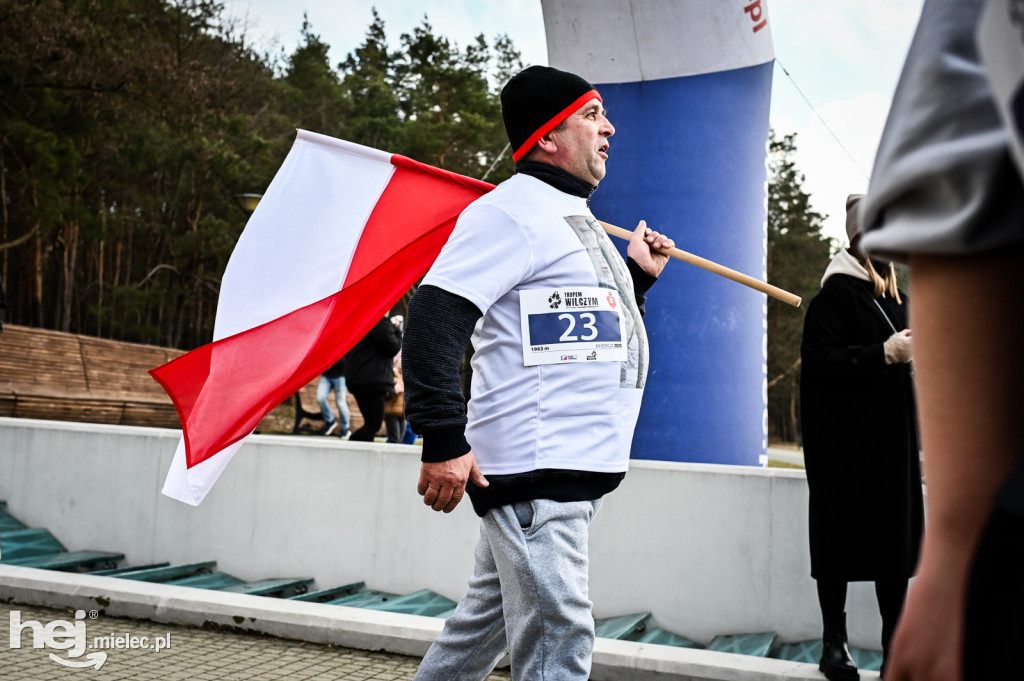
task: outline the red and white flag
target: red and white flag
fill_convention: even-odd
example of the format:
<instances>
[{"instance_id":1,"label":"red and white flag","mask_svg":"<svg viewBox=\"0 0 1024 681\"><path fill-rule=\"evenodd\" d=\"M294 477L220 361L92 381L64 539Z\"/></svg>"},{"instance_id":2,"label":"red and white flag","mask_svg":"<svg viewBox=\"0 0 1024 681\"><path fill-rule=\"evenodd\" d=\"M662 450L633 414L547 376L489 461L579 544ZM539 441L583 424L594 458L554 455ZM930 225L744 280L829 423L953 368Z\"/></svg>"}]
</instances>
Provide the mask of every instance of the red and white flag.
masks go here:
<instances>
[{"instance_id":1,"label":"red and white flag","mask_svg":"<svg viewBox=\"0 0 1024 681\"><path fill-rule=\"evenodd\" d=\"M172 398L184 430L162 491L166 495L192 505L200 503L244 441L268 412L299 390L350 349L428 269L447 240L461 211L493 185L363 146L300 130L293 146L247 224L231 256L222 280L212 342L150 371Z\"/></svg>"}]
</instances>

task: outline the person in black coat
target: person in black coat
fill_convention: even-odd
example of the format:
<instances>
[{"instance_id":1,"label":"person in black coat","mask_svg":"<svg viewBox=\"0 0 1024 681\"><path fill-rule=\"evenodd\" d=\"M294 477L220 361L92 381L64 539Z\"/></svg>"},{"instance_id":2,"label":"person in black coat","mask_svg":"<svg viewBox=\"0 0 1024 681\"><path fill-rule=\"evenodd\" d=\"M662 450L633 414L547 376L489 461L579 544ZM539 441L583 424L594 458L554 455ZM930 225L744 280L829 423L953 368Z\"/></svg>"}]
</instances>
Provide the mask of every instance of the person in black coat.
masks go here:
<instances>
[{"instance_id":1,"label":"person in black coat","mask_svg":"<svg viewBox=\"0 0 1024 681\"><path fill-rule=\"evenodd\" d=\"M816 580L823 621L823 652L819 668L830 681L854 681L859 675L847 648L845 609L847 585L849 581L874 581L882 622L883 671L891 640L918 560L923 524L923 501L910 346L905 295L897 289L892 263L873 262L860 252L857 207L861 195L852 195L847 202L847 232L852 244L833 259L823 276L821 292L809 303L802 341L801 408L805 464L809 493L809 536L812 577Z\"/></svg>"},{"instance_id":2,"label":"person in black coat","mask_svg":"<svg viewBox=\"0 0 1024 681\"><path fill-rule=\"evenodd\" d=\"M344 356L346 385L356 400L364 420L363 426L351 434L350 441L372 441L383 423L386 393L394 390L395 379L392 359L401 350L402 335L398 325L385 316Z\"/></svg>"}]
</instances>

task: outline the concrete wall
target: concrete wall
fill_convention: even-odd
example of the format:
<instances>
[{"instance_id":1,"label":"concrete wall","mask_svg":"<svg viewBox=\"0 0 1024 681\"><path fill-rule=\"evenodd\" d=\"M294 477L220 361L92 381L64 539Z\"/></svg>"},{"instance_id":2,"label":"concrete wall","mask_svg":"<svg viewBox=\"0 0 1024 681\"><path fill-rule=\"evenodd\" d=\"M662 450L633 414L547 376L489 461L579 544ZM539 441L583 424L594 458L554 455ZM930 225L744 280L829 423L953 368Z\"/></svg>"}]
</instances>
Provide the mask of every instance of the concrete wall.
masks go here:
<instances>
[{"instance_id":1,"label":"concrete wall","mask_svg":"<svg viewBox=\"0 0 1024 681\"><path fill-rule=\"evenodd\" d=\"M127 554L126 563L218 561L218 569L246 579L315 576L318 589L363 580L371 588L402 593L428 587L457 600L466 589L479 525L467 502L449 516L426 510L416 493L419 448L398 445L350 443L327 437L252 436L201 506L193 508L159 494L180 431L0 418L0 498L9 502L9 510L27 524L48 528L70 549L116 550ZM716 634L775 631L787 641L814 639L821 634L814 583L809 574L806 521L807 495L803 471L635 460L623 485L606 500L591 529L591 595L598 618L650 610L658 625L706 644ZM871 584L852 584L848 604L852 644L877 649L880 624Z\"/></svg>"}]
</instances>

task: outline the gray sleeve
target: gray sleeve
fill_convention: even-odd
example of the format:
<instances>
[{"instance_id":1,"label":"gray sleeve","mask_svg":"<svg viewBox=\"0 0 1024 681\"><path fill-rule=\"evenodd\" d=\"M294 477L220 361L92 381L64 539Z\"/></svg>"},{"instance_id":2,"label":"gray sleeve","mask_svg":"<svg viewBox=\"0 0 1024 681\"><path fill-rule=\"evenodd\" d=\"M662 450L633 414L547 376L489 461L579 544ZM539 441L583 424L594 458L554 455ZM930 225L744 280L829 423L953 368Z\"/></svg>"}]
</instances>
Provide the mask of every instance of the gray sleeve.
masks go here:
<instances>
[{"instance_id":1,"label":"gray sleeve","mask_svg":"<svg viewBox=\"0 0 1024 681\"><path fill-rule=\"evenodd\" d=\"M1004 129L976 46L975 35L984 0L930 0L924 8L901 75L877 153L869 189L860 207L865 251L903 262L910 253L948 254L977 253L1024 243L1024 189L1009 152L1009 133Z\"/></svg>"}]
</instances>

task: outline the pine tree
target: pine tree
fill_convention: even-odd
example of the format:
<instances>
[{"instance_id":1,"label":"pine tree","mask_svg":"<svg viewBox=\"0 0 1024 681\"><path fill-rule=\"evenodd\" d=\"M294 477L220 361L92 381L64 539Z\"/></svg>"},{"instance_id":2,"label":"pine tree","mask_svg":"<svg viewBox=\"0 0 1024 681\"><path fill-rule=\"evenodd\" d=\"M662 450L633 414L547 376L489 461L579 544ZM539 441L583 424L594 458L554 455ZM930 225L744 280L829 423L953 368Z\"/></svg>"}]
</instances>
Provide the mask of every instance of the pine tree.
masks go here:
<instances>
[{"instance_id":1,"label":"pine tree","mask_svg":"<svg viewBox=\"0 0 1024 681\"><path fill-rule=\"evenodd\" d=\"M768 394L769 438L793 443L799 439L799 391L800 349L806 305L820 288L820 279L829 261L832 242L821 233L825 215L810 209L810 195L803 190L804 175L796 166L793 156L797 148L795 133L778 138L773 130L770 135L768 165L769 169L768 228L768 276L772 283L803 298L804 304L799 308L781 305L768 305Z\"/></svg>"},{"instance_id":2,"label":"pine tree","mask_svg":"<svg viewBox=\"0 0 1024 681\"><path fill-rule=\"evenodd\" d=\"M299 127L349 140L480 178L494 165L489 181L498 182L512 172L508 154L496 165L505 143L497 92L506 72L517 70L519 55L508 38L496 38L493 50L481 35L464 50L435 34L427 21L401 40L402 50L389 49L384 24L375 11L363 44L336 67L329 62L329 47L304 19L298 48L277 58L252 50L217 0L0 0L0 251L0 278L7 289L7 322L186 349L210 342L220 281L226 262L245 223L234 196L265 191L292 144Z\"/></svg>"},{"instance_id":3,"label":"pine tree","mask_svg":"<svg viewBox=\"0 0 1024 681\"><path fill-rule=\"evenodd\" d=\"M372 22L368 29L364 42L338 65L338 69L344 74L342 84L346 120L344 138L351 141L395 153L404 153L399 147L401 119L398 97L396 93L396 53L389 52L384 23L374 7Z\"/></svg>"}]
</instances>

